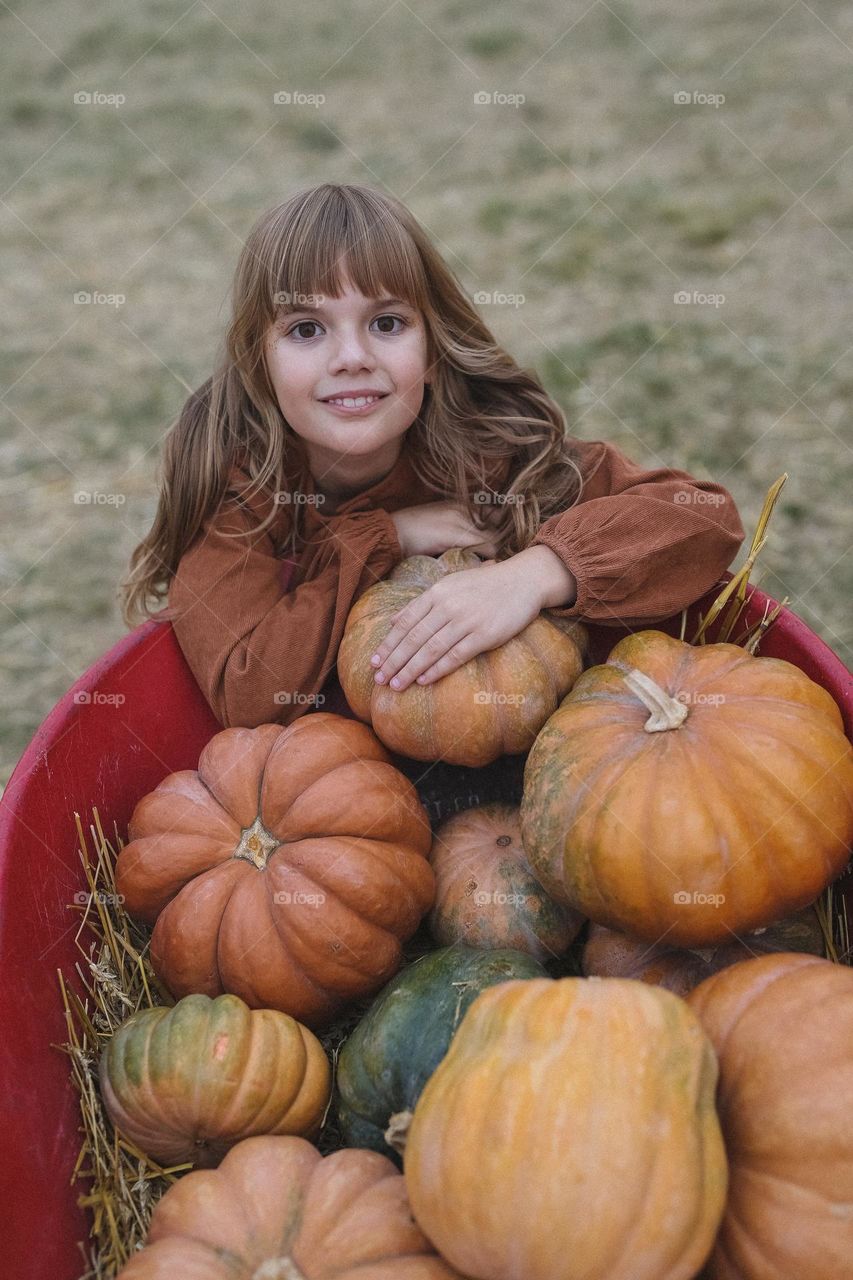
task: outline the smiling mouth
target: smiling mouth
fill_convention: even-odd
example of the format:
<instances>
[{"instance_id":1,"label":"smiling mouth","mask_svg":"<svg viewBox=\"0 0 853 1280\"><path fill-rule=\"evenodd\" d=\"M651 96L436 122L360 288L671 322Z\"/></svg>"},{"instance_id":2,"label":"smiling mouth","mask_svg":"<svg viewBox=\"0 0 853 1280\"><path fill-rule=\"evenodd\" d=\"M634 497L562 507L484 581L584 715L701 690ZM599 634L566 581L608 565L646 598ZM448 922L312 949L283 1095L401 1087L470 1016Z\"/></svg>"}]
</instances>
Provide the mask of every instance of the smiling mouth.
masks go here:
<instances>
[{"instance_id":1,"label":"smiling mouth","mask_svg":"<svg viewBox=\"0 0 853 1280\"><path fill-rule=\"evenodd\" d=\"M370 408L387 398L387 393L379 396L374 395L357 397L333 398L326 399L321 402L333 408L352 412L356 412Z\"/></svg>"}]
</instances>

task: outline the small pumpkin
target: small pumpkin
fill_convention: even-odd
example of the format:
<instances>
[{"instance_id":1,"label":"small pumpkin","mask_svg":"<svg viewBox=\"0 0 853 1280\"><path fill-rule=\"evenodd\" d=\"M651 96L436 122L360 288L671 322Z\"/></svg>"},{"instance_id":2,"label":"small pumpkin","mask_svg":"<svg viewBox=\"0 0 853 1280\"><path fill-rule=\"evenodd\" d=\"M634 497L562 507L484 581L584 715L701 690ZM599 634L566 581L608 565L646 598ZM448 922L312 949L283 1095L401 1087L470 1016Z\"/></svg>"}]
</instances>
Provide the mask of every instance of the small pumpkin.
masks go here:
<instances>
[{"instance_id":1,"label":"small pumpkin","mask_svg":"<svg viewBox=\"0 0 853 1280\"><path fill-rule=\"evenodd\" d=\"M454 814L435 831L429 859L436 877L436 899L428 920L432 935L442 946L458 942L481 948L509 948L527 952L542 961L563 954L580 930L584 920L580 914L555 902L536 880L528 864L521 839L519 807L494 802Z\"/></svg>"},{"instance_id":2,"label":"small pumpkin","mask_svg":"<svg viewBox=\"0 0 853 1280\"><path fill-rule=\"evenodd\" d=\"M565 978L507 982L484 991L469 1008L444 1058L427 1083L416 1106L405 1151L404 1170L414 1218L444 1256L463 1273L488 1280L692 1280L709 1253L723 1211L726 1189L726 1159L713 1099L718 1069L710 1042L685 1002L667 991L633 981Z\"/></svg>"},{"instance_id":3,"label":"small pumpkin","mask_svg":"<svg viewBox=\"0 0 853 1280\"><path fill-rule=\"evenodd\" d=\"M324 1158L304 1138L267 1136L247 1138L232 1149L216 1170L191 1172L172 1185L154 1208L145 1248L133 1255L121 1272L118 1280L463 1280L436 1253L412 1219L403 1178L390 1161L373 1151L340 1150Z\"/></svg>"},{"instance_id":4,"label":"small pumpkin","mask_svg":"<svg viewBox=\"0 0 853 1280\"><path fill-rule=\"evenodd\" d=\"M473 1001L486 988L509 980L545 977L545 971L530 955L507 949L486 951L458 945L430 952L399 972L378 996L345 1043L338 1058L336 1076L338 1115L345 1142L350 1146L371 1148L397 1160L404 1149L411 1116L423 1087L446 1052L457 1026Z\"/></svg>"},{"instance_id":5,"label":"small pumpkin","mask_svg":"<svg viewBox=\"0 0 853 1280\"><path fill-rule=\"evenodd\" d=\"M172 773L136 806L129 824L130 841L116 860L116 884L128 913L154 925L150 951L153 967L173 995L234 993L253 1006L278 1009L313 1027L327 1023L348 1000L375 992L401 966L403 941L413 933L434 899L434 877L426 857L432 844L429 819L412 783L391 764L389 755L368 726L332 713L314 712L285 727L229 728L215 735L201 753L197 769Z\"/></svg>"},{"instance_id":6,"label":"small pumpkin","mask_svg":"<svg viewBox=\"0 0 853 1280\"><path fill-rule=\"evenodd\" d=\"M549 893L597 922L647 941L702 947L750 932L809 905L844 868L853 836L853 748L845 737L840 710L830 694L785 660L757 656L729 643L693 646L649 629L620 640L604 663L585 671L539 735L526 761L521 814L523 843L534 872Z\"/></svg>"},{"instance_id":7,"label":"small pumpkin","mask_svg":"<svg viewBox=\"0 0 853 1280\"><path fill-rule=\"evenodd\" d=\"M476 657L431 685L411 684L401 692L376 683L370 657L390 631L394 615L447 575L482 564L478 556L468 549L454 548L435 558L418 554L399 563L387 578L367 589L350 611L338 653L337 672L349 706L360 719L371 724L381 740L393 750L409 758L477 767L490 763L501 755L527 752L543 724L581 672L588 647L588 633L583 624L551 615L547 610L508 642Z\"/></svg>"},{"instance_id":8,"label":"small pumpkin","mask_svg":"<svg viewBox=\"0 0 853 1280\"><path fill-rule=\"evenodd\" d=\"M853 969L808 955L782 954L754 958L715 974L691 992L688 1001L715 1046L720 1070L717 1103L730 1165L731 1184L723 1222L707 1270L708 1280L764 1280L768 1277L802 1280L839 1280L849 1274L853 1249L853 998Z\"/></svg>"},{"instance_id":9,"label":"small pumpkin","mask_svg":"<svg viewBox=\"0 0 853 1280\"><path fill-rule=\"evenodd\" d=\"M587 976L631 978L664 987L683 997L713 973L756 956L784 951L798 951L823 956L825 944L820 922L813 906L742 939L733 939L727 944L700 950L670 947L664 942L649 944L591 922L582 958L583 973Z\"/></svg>"},{"instance_id":10,"label":"small pumpkin","mask_svg":"<svg viewBox=\"0 0 853 1280\"><path fill-rule=\"evenodd\" d=\"M331 1074L328 1059L317 1037L286 1014L266 1009L252 1010L236 996L189 995L174 1006L140 1010L119 1027L105 1047L100 1062L101 1097L114 1124L146 1154L164 1164L193 1163L202 1166L216 1165L228 1149L242 1138L258 1134L317 1135L330 1096Z\"/></svg>"}]
</instances>

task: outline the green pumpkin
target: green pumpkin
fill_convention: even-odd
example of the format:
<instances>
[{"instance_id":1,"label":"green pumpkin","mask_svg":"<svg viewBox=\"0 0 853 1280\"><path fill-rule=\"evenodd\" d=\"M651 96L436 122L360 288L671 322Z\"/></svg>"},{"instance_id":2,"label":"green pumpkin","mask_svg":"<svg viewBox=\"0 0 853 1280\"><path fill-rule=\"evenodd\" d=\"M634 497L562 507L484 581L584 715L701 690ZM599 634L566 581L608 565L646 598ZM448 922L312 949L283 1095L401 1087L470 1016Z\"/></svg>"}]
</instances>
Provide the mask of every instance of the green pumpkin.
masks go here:
<instances>
[{"instance_id":1,"label":"green pumpkin","mask_svg":"<svg viewBox=\"0 0 853 1280\"><path fill-rule=\"evenodd\" d=\"M453 1035L469 1006L484 989L509 980L547 977L546 971L532 956L512 949L484 950L457 945L430 952L399 972L380 993L341 1050L337 1065L337 1098L339 1118L345 1145L376 1150L400 1163L409 1121L420 1093L446 1053Z\"/></svg>"}]
</instances>

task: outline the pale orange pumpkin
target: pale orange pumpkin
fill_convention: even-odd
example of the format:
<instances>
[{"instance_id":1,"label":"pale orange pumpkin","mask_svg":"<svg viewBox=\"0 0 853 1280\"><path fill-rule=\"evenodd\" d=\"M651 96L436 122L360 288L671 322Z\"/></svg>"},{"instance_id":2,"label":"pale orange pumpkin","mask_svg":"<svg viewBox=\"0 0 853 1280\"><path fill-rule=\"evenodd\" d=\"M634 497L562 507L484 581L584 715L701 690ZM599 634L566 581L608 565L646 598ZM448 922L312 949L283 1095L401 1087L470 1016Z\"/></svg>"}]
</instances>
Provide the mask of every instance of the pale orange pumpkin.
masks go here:
<instances>
[{"instance_id":1,"label":"pale orange pumpkin","mask_svg":"<svg viewBox=\"0 0 853 1280\"><path fill-rule=\"evenodd\" d=\"M436 877L436 900L428 919L432 936L442 945L462 943L475 948L521 950L543 961L563 954L583 925L583 916L554 902L537 881L528 864L522 844L518 806L492 802L452 815L436 830L429 859Z\"/></svg>"},{"instance_id":2,"label":"pale orange pumpkin","mask_svg":"<svg viewBox=\"0 0 853 1280\"><path fill-rule=\"evenodd\" d=\"M174 1184L154 1208L146 1246L128 1261L118 1280L463 1280L436 1253L412 1219L403 1178L388 1159L375 1151L342 1150L323 1158L312 1145L300 1137L252 1137L233 1147L216 1170L191 1172Z\"/></svg>"},{"instance_id":3,"label":"pale orange pumpkin","mask_svg":"<svg viewBox=\"0 0 853 1280\"><path fill-rule=\"evenodd\" d=\"M139 1010L117 1029L103 1051L100 1066L101 1095L112 1122L145 1153L165 1165L189 1162L201 1166L216 1165L228 1149L243 1138L259 1134L291 1134L311 1137L318 1133L331 1091L331 1067L321 1044L309 1030L284 1013L267 1009L252 1010L235 995L223 995L214 999L192 994L174 1005Z\"/></svg>"},{"instance_id":4,"label":"pale orange pumpkin","mask_svg":"<svg viewBox=\"0 0 853 1280\"><path fill-rule=\"evenodd\" d=\"M278 1009L313 1027L328 1021L346 1001L375 991L401 967L403 941L413 933L434 899L434 877L427 858L431 843L430 821L413 785L390 762L390 757L368 726L332 713L314 712L285 727L267 724L254 729L230 728L215 735L201 753L197 770L173 773L137 804L129 825L130 842L116 860L116 884L128 913L154 924L150 953L155 970L175 996L232 992L252 1006Z\"/></svg>"},{"instance_id":5,"label":"pale orange pumpkin","mask_svg":"<svg viewBox=\"0 0 853 1280\"><path fill-rule=\"evenodd\" d=\"M713 975L691 993L687 1002L699 1017L717 1052L720 1070L717 1104L730 1165L730 1188L723 1222L706 1273L708 1280L836 1280L850 1275L853 1247L853 969L806 955L783 954L758 957Z\"/></svg>"},{"instance_id":6,"label":"pale orange pumpkin","mask_svg":"<svg viewBox=\"0 0 853 1280\"><path fill-rule=\"evenodd\" d=\"M471 550L455 548L435 558L418 554L401 562L386 579L371 586L350 610L338 654L337 669L341 685L353 713L372 726L384 744L408 758L477 767L485 765L503 755L527 752L543 724L581 672L588 647L588 632L581 623L556 617L547 610L508 642L476 657L428 686L414 682L401 692L376 683L369 659L390 631L394 615L446 575L482 564Z\"/></svg>"},{"instance_id":7,"label":"pale orange pumpkin","mask_svg":"<svg viewBox=\"0 0 853 1280\"><path fill-rule=\"evenodd\" d=\"M552 895L600 923L651 942L704 947L754 930L809 905L844 868L853 836L853 749L845 737L841 714L833 698L799 669L781 658L757 657L730 643L691 646L649 629L620 640L605 663L585 671L539 735L526 761L521 816L524 847L535 874Z\"/></svg>"},{"instance_id":8,"label":"pale orange pumpkin","mask_svg":"<svg viewBox=\"0 0 853 1280\"><path fill-rule=\"evenodd\" d=\"M692 1280L710 1251L723 1210L727 1180L726 1161L714 1100L718 1066L709 1039L685 1003L669 992L625 979L534 979L504 982L481 993L468 1009L448 1049L416 1103L404 1156L404 1170L414 1217L439 1250L459 1271L487 1280Z\"/></svg>"},{"instance_id":9,"label":"pale orange pumpkin","mask_svg":"<svg viewBox=\"0 0 853 1280\"><path fill-rule=\"evenodd\" d=\"M661 986L684 997L701 982L716 972L759 955L787 951L799 951L824 956L824 937L816 911L810 906L803 911L741 939L733 938L726 944L700 950L671 947L665 942L651 944L591 922L582 957L582 968L586 976L630 978Z\"/></svg>"}]
</instances>

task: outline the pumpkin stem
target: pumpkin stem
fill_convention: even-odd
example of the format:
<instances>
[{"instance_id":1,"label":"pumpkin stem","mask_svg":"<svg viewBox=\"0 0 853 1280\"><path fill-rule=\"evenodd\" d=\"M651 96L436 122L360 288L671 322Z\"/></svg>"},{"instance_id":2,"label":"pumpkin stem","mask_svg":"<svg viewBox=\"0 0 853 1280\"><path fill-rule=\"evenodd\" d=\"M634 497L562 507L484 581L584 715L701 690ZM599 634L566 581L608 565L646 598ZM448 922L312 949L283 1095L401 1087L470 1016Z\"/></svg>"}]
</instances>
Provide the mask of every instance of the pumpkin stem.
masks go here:
<instances>
[{"instance_id":1,"label":"pumpkin stem","mask_svg":"<svg viewBox=\"0 0 853 1280\"><path fill-rule=\"evenodd\" d=\"M400 1155L404 1153L406 1145L407 1137L413 1116L413 1112L410 1109L391 1115L388 1126L384 1134L385 1142Z\"/></svg>"},{"instance_id":2,"label":"pumpkin stem","mask_svg":"<svg viewBox=\"0 0 853 1280\"><path fill-rule=\"evenodd\" d=\"M250 827L242 830L240 839L233 856L252 862L260 870L264 870L270 856L281 843L267 831L258 817Z\"/></svg>"},{"instance_id":3,"label":"pumpkin stem","mask_svg":"<svg viewBox=\"0 0 853 1280\"><path fill-rule=\"evenodd\" d=\"M652 679L638 670L631 668L624 676L625 682L630 690L651 713L643 727L647 733L679 728L688 715L688 708L686 704L670 696Z\"/></svg>"}]
</instances>

